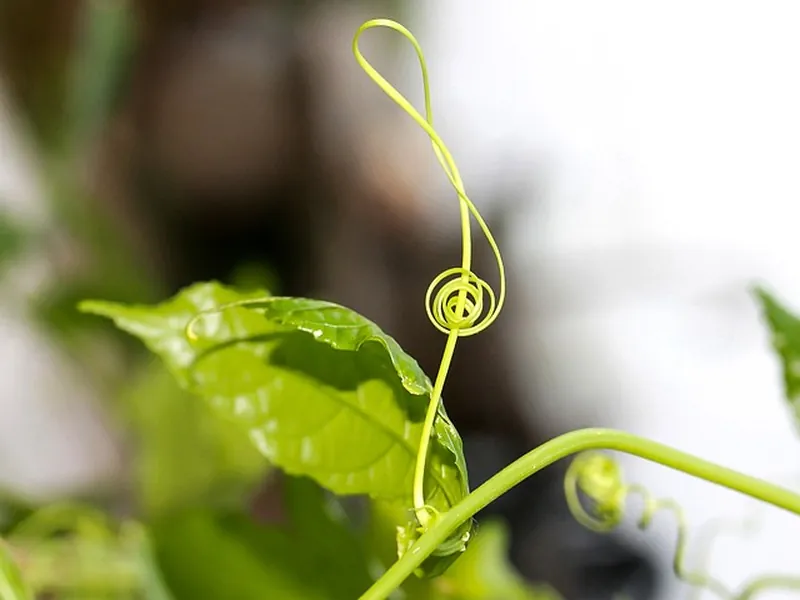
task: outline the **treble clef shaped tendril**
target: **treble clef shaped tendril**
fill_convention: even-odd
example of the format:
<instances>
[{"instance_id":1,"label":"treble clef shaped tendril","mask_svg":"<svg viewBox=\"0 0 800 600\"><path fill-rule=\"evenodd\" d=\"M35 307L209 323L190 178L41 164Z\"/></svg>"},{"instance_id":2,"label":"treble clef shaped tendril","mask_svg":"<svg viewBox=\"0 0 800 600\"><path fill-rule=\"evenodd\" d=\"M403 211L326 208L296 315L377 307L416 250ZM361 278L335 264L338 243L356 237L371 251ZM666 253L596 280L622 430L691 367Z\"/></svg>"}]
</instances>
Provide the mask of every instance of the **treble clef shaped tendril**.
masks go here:
<instances>
[{"instance_id":1,"label":"treble clef shaped tendril","mask_svg":"<svg viewBox=\"0 0 800 600\"><path fill-rule=\"evenodd\" d=\"M425 300L427 315L434 326L448 337L432 392L419 447L414 477L413 497L418 520L423 526L430 521L423 489L428 448L444 384L458 338L476 334L484 330L496 320L504 304L506 292L505 269L498 246L488 226L466 193L461 176L450 152L434 128L427 69L422 50L418 42L408 29L396 22L388 19L374 19L364 23L357 31L353 40L353 52L357 62L382 91L401 108L423 129L430 139L435 155L459 199L462 237L462 266L448 269L435 278L428 288ZM425 110L425 117L364 58L359 48L359 38L367 30L376 27L386 27L402 34L412 45L416 53L422 73ZM470 217L475 219L494 254L499 274L499 292L496 296L490 285L471 271L472 247Z\"/></svg>"},{"instance_id":2,"label":"treble clef shaped tendril","mask_svg":"<svg viewBox=\"0 0 800 600\"><path fill-rule=\"evenodd\" d=\"M445 174L456 192L460 202L462 234L462 265L447 270L435 278L428 289L426 296L426 311L435 328L447 334L454 332L459 336L473 335L482 331L492 324L499 314L505 301L506 289L504 264L496 242L488 226L471 200L467 196L460 173L449 150L434 128L427 68L421 47L410 31L398 23L387 19L374 19L363 24L356 33L353 42L353 49L357 62L379 87L415 121L430 138L434 152ZM387 27L400 33L410 41L416 52L422 72L425 109L425 116L419 113L402 94L383 77L364 57L359 50L358 42L362 32L375 27ZM481 279L470 270L472 255L470 227L470 216L475 219L493 252L499 273L499 292L496 297L490 285ZM484 294L488 295L488 302L484 300Z\"/></svg>"}]
</instances>

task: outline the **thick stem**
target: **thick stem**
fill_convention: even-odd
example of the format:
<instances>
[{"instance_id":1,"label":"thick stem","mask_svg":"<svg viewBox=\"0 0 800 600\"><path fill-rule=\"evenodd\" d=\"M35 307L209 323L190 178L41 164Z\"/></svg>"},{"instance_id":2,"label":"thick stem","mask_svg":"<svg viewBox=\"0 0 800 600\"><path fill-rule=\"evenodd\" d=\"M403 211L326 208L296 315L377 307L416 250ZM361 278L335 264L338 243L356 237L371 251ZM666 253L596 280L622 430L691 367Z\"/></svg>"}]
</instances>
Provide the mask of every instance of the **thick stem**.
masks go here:
<instances>
[{"instance_id":1,"label":"thick stem","mask_svg":"<svg viewBox=\"0 0 800 600\"><path fill-rule=\"evenodd\" d=\"M800 515L800 495L781 487L712 463L650 440L620 431L604 429L585 429L564 434L541 445L502 470L442 515L392 567L361 596L360 600L384 600L410 576L418 566L464 522L496 499L531 475L562 458L587 450L614 450L637 456L744 494L791 512Z\"/></svg>"}]
</instances>

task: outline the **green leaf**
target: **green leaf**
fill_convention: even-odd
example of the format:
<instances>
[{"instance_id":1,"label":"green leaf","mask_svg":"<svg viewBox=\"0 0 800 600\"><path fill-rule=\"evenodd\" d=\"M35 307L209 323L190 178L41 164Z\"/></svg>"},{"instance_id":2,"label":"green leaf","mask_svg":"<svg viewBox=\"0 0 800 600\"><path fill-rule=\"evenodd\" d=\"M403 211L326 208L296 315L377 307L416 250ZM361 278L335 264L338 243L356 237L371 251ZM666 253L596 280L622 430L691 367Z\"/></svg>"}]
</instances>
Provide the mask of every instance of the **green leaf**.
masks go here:
<instances>
[{"instance_id":1,"label":"green leaf","mask_svg":"<svg viewBox=\"0 0 800 600\"><path fill-rule=\"evenodd\" d=\"M758 288L754 291L761 304L764 316L772 333L772 344L781 360L786 397L794 411L796 423L800 426L800 319L787 309L772 295L762 288Z\"/></svg>"},{"instance_id":2,"label":"green leaf","mask_svg":"<svg viewBox=\"0 0 800 600\"><path fill-rule=\"evenodd\" d=\"M316 577L325 582L326 589L336 590L336 596L347 597L351 595L355 598L365 591L373 582L369 572L367 549L347 515L338 498L327 492L312 480L304 477L285 477L283 481L284 501L288 514L288 524L286 529L294 541L305 546L305 567L314 572Z\"/></svg>"},{"instance_id":3,"label":"green leaf","mask_svg":"<svg viewBox=\"0 0 800 600\"><path fill-rule=\"evenodd\" d=\"M31 240L33 234L27 230L20 224L8 213L4 211L0 213L0 272L4 271L12 261L18 258Z\"/></svg>"},{"instance_id":4,"label":"green leaf","mask_svg":"<svg viewBox=\"0 0 800 600\"><path fill-rule=\"evenodd\" d=\"M345 524L330 514L328 501L316 486L302 480L289 480L286 504L291 508L289 523L284 526L268 526L255 523L248 517L239 513L219 514L196 510L159 522L154 529L159 563L176 600L252 600L354 600L371 585L367 561L359 542Z\"/></svg>"},{"instance_id":5,"label":"green leaf","mask_svg":"<svg viewBox=\"0 0 800 600\"><path fill-rule=\"evenodd\" d=\"M138 563L140 575L140 587L142 600L176 600L168 588L162 574L156 558L154 545L151 535L144 527L138 525L129 528L129 536L138 536Z\"/></svg>"},{"instance_id":6,"label":"green leaf","mask_svg":"<svg viewBox=\"0 0 800 600\"><path fill-rule=\"evenodd\" d=\"M64 128L65 146L73 150L85 143L96 133L107 119L115 101L125 87L126 70L135 49L135 17L133 4L127 0L119 0L115 2L87 2L81 15L79 43L76 48L69 73Z\"/></svg>"},{"instance_id":7,"label":"green leaf","mask_svg":"<svg viewBox=\"0 0 800 600\"><path fill-rule=\"evenodd\" d=\"M143 527L137 524L128 524L120 539L107 540L77 539L54 539L41 542L24 548L28 561L25 567L37 596L79 600L174 600L163 580L147 542Z\"/></svg>"},{"instance_id":8,"label":"green leaf","mask_svg":"<svg viewBox=\"0 0 800 600\"><path fill-rule=\"evenodd\" d=\"M213 413L207 402L179 387L175 380L162 364L153 361L124 391L122 408L136 438L135 468L139 498L146 513L151 516L182 508L188 505L198 505L229 498L237 502L262 479L268 468L268 462L242 433L238 425Z\"/></svg>"},{"instance_id":9,"label":"green leaf","mask_svg":"<svg viewBox=\"0 0 800 600\"><path fill-rule=\"evenodd\" d=\"M413 395L429 395L432 390L431 382L413 358L406 354L395 340L383 332L377 325L355 312L330 302L300 298L273 297L255 301L248 301L246 306L252 310L258 310L270 321L309 333L319 342L325 343L338 350L358 351L366 342L377 342L383 346L404 387Z\"/></svg>"},{"instance_id":10,"label":"green leaf","mask_svg":"<svg viewBox=\"0 0 800 600\"><path fill-rule=\"evenodd\" d=\"M530 584L523 579L510 563L507 556L509 535L506 526L499 522L489 522L481 525L474 539L460 560L449 569L445 575L434 580L431 585L433 589L432 600L556 600L560 597L551 589Z\"/></svg>"},{"instance_id":11,"label":"green leaf","mask_svg":"<svg viewBox=\"0 0 800 600\"><path fill-rule=\"evenodd\" d=\"M402 351L397 343L371 322L345 308L331 303L288 298L258 299L257 293L244 295L215 283L192 285L171 300L156 306L128 306L95 302L81 304L84 311L112 318L117 326L142 339L149 348L161 356L179 380L245 427L262 453L290 474L309 476L336 494L367 494L377 498L400 499L410 506L414 465L431 384L414 360ZM447 510L468 493L466 468L460 437L441 407L431 445L426 483L427 502L441 511ZM233 302L250 301L251 307L235 306L203 316L196 325L197 342L189 343L184 330L195 315Z\"/></svg>"},{"instance_id":12,"label":"green leaf","mask_svg":"<svg viewBox=\"0 0 800 600\"><path fill-rule=\"evenodd\" d=\"M186 514L174 515L168 520L155 524L154 529L157 559L166 582L176 600L193 600L197 598L208 600L238 599L243 600L270 598L277 600L295 598L306 600L325 598L321 592L314 596L303 581L298 579L292 571L293 563L301 564L302 554L290 555L287 549L291 544L289 538L279 532L267 531L261 532L264 538L263 545L273 545L271 555L260 555L239 537L240 532L250 525L244 516L222 518L198 510Z\"/></svg>"},{"instance_id":13,"label":"green leaf","mask_svg":"<svg viewBox=\"0 0 800 600\"><path fill-rule=\"evenodd\" d=\"M31 516L36 509L36 504L31 500L4 489L0 489L0 535L5 536L10 532L21 522Z\"/></svg>"},{"instance_id":14,"label":"green leaf","mask_svg":"<svg viewBox=\"0 0 800 600\"><path fill-rule=\"evenodd\" d=\"M185 388L191 387L190 374L192 365L208 347L234 339L271 332L276 329L255 312L244 309L233 309L226 311L223 318L212 320L218 323L217 331L207 331L203 344L193 343L187 338L185 329L192 318L202 312L212 310L232 302L248 298L262 298L266 292L255 290L247 294L242 294L215 282L190 286L172 299L159 305L129 305L112 302L85 301L78 304L81 312L108 317L121 329L139 338L153 352L162 358L171 372Z\"/></svg>"},{"instance_id":15,"label":"green leaf","mask_svg":"<svg viewBox=\"0 0 800 600\"><path fill-rule=\"evenodd\" d=\"M0 539L0 600L32 600L33 596L27 584L24 582L17 565L12 558L9 547Z\"/></svg>"},{"instance_id":16,"label":"green leaf","mask_svg":"<svg viewBox=\"0 0 800 600\"><path fill-rule=\"evenodd\" d=\"M173 600L162 580L153 556L149 537L144 527L136 522L113 524L105 514L84 506L54 504L40 510L19 526L8 539L9 546L19 556L26 582L35 597L52 595L59 598L81 600L106 600L110 598L150 600Z\"/></svg>"}]
</instances>

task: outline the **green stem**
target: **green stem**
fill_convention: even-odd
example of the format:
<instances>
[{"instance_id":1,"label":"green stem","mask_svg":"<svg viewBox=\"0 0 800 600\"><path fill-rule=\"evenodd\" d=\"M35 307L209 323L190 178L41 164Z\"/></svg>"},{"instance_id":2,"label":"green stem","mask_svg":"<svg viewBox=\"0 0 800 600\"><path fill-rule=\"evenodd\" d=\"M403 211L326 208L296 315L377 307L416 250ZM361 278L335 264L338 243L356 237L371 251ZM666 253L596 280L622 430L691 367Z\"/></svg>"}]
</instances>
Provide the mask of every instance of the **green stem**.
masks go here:
<instances>
[{"instance_id":1,"label":"green stem","mask_svg":"<svg viewBox=\"0 0 800 600\"><path fill-rule=\"evenodd\" d=\"M416 461L413 484L413 496L414 506L418 521L423 526L427 525L429 517L425 509L424 483L429 447L435 421L437 414L446 377L455 352L455 348L458 337L457 331L452 331L448 336L440 366L428 406L421 436Z\"/></svg>"},{"instance_id":2,"label":"green stem","mask_svg":"<svg viewBox=\"0 0 800 600\"><path fill-rule=\"evenodd\" d=\"M800 515L800 495L781 487L715 464L650 440L620 431L605 429L585 429L564 434L539 446L502 470L442 515L392 567L361 596L360 600L384 600L407 579L422 562L463 523L489 504L525 479L547 466L570 455L588 450L612 450L627 453L739 492L796 514Z\"/></svg>"}]
</instances>

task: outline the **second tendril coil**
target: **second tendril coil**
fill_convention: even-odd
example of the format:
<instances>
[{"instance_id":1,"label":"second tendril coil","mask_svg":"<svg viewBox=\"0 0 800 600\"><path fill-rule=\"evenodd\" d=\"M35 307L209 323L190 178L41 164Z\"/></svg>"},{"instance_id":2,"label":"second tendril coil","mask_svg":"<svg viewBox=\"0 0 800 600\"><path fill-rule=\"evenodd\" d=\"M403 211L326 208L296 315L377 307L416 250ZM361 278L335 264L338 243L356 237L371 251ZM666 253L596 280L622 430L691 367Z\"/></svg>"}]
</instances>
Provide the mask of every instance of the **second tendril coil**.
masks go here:
<instances>
[{"instance_id":1,"label":"second tendril coil","mask_svg":"<svg viewBox=\"0 0 800 600\"><path fill-rule=\"evenodd\" d=\"M630 490L625 484L620 466L611 458L601 453L589 452L577 456L570 465L564 481L565 494L568 505L576 520L588 528L600 532L607 532L617 527L621 522L624 516L627 495ZM585 509L580 497L582 493L591 504L591 512Z\"/></svg>"}]
</instances>

